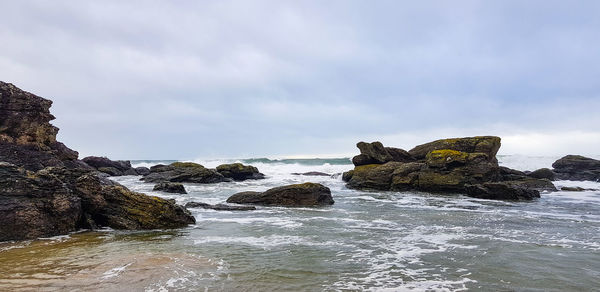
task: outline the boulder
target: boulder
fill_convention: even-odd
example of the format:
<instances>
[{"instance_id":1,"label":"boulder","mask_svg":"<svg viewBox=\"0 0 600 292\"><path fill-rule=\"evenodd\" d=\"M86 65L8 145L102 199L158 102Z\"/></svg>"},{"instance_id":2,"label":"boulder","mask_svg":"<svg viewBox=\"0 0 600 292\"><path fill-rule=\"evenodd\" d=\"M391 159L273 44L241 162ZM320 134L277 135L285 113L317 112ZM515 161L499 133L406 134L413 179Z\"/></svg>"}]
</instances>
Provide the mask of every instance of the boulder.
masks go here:
<instances>
[{"instance_id":1,"label":"boulder","mask_svg":"<svg viewBox=\"0 0 600 292\"><path fill-rule=\"evenodd\" d=\"M407 152L413 157L418 160L424 159L427 155L429 153L435 150L453 150L468 153L481 153L486 154L489 160L497 162L496 155L501 145L499 137L491 136L476 136L478 137L455 138L438 140L417 146Z\"/></svg>"},{"instance_id":2,"label":"boulder","mask_svg":"<svg viewBox=\"0 0 600 292\"><path fill-rule=\"evenodd\" d=\"M82 159L83 162L99 171L107 174L111 176L134 175L138 175L137 169L132 168L130 161L117 160L115 161L109 159L105 157L89 156Z\"/></svg>"},{"instance_id":3,"label":"boulder","mask_svg":"<svg viewBox=\"0 0 600 292\"><path fill-rule=\"evenodd\" d=\"M565 180L584 181L600 181L600 160L590 158L578 155L567 155L554 162L552 165L557 179Z\"/></svg>"},{"instance_id":4,"label":"boulder","mask_svg":"<svg viewBox=\"0 0 600 292\"><path fill-rule=\"evenodd\" d=\"M471 197L484 199L501 200L531 200L540 197L540 193L536 190L512 184L508 182L486 182L486 183L474 185L466 185L465 188L466 194Z\"/></svg>"},{"instance_id":5,"label":"boulder","mask_svg":"<svg viewBox=\"0 0 600 292\"><path fill-rule=\"evenodd\" d=\"M176 162L169 165L157 165L150 168L150 173L143 176L141 180L154 183L165 182L176 182L199 183L214 183L230 181L232 180L223 176L223 175L212 169L208 169L199 164L190 162Z\"/></svg>"},{"instance_id":6,"label":"boulder","mask_svg":"<svg viewBox=\"0 0 600 292\"><path fill-rule=\"evenodd\" d=\"M547 179L551 181L555 180L555 173L551 170L547 168L542 168L531 172L526 175L533 178L542 179Z\"/></svg>"},{"instance_id":7,"label":"boulder","mask_svg":"<svg viewBox=\"0 0 600 292\"><path fill-rule=\"evenodd\" d=\"M256 210L256 207L252 206L240 206L221 204L215 204L215 205L199 202L190 202L185 204L186 209L187 208L199 208L216 210L221 211L243 211Z\"/></svg>"},{"instance_id":8,"label":"boulder","mask_svg":"<svg viewBox=\"0 0 600 292\"><path fill-rule=\"evenodd\" d=\"M357 143L357 147L360 151L362 153L354 157L353 157L352 161L355 166L359 166L371 164L381 164L392 161L401 162L409 162L415 160L406 151L398 148L384 147L382 143L377 141L371 143L361 142Z\"/></svg>"},{"instance_id":9,"label":"boulder","mask_svg":"<svg viewBox=\"0 0 600 292\"><path fill-rule=\"evenodd\" d=\"M342 175L342 180L345 182L349 182L352 177L354 173L354 170L348 170L350 171L343 172Z\"/></svg>"},{"instance_id":10,"label":"boulder","mask_svg":"<svg viewBox=\"0 0 600 292\"><path fill-rule=\"evenodd\" d=\"M163 182L155 185L153 188L154 191L161 191L169 193L172 193L187 194L187 193L183 185L184 184L178 183L167 182Z\"/></svg>"},{"instance_id":11,"label":"boulder","mask_svg":"<svg viewBox=\"0 0 600 292\"><path fill-rule=\"evenodd\" d=\"M235 194L227 199L227 203L247 204L251 204L271 206L309 206L332 205L334 201L331 195L330 189L320 184L312 183L303 183L273 188L263 192L243 192Z\"/></svg>"},{"instance_id":12,"label":"boulder","mask_svg":"<svg viewBox=\"0 0 600 292\"><path fill-rule=\"evenodd\" d=\"M260 173L256 167L249 165L244 165L240 163L235 163L231 164L225 164L217 166L216 171L225 177L230 178L236 181L243 181L249 179L264 179L264 174Z\"/></svg>"},{"instance_id":13,"label":"boulder","mask_svg":"<svg viewBox=\"0 0 600 292\"><path fill-rule=\"evenodd\" d=\"M137 174L138 175L146 175L150 173L150 169L146 167L137 167L136 166L135 171Z\"/></svg>"}]
</instances>

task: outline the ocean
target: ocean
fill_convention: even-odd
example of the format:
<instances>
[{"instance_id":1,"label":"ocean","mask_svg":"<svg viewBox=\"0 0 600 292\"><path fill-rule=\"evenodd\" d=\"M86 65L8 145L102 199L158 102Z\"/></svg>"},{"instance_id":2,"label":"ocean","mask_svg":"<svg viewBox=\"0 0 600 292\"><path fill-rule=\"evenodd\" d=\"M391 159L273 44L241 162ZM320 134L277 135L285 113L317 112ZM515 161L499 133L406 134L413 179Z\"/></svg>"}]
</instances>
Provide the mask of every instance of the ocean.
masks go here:
<instances>
[{"instance_id":1,"label":"ocean","mask_svg":"<svg viewBox=\"0 0 600 292\"><path fill-rule=\"evenodd\" d=\"M327 207L308 208L260 207L255 211L222 211L190 209L197 221L195 225L175 230L131 231L102 230L77 232L69 235L37 240L0 243L0 290L23 291L101 290L110 291L512 291L600 291L600 191L542 193L542 198L529 202L515 202L484 200L455 195L444 196L418 192L389 192L349 190L339 174L353 168L349 158L327 159L274 159L261 158L194 161L209 167L237 161L255 166L268 177L263 180L209 184L184 184L189 194L170 194L152 191L153 184L141 182L138 175L110 178L133 190L175 200L181 204L193 201L215 204L222 203L232 194L242 191L263 191L276 186L306 182L321 183L331 189L335 204ZM522 170L533 170L551 165L558 157L537 157L510 155L498 155L500 165ZM555 186L576 186L599 190L600 182L555 181ZM131 161L134 166L148 166L174 161ZM324 172L332 176L302 176L291 173Z\"/></svg>"}]
</instances>

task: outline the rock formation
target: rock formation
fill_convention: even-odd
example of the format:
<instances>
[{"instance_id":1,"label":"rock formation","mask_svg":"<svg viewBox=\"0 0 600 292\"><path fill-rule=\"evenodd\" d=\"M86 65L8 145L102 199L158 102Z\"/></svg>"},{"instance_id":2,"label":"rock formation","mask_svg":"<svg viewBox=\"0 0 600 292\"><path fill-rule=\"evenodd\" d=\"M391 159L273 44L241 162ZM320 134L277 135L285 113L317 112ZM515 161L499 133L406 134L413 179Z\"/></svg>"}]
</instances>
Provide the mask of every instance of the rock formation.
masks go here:
<instances>
[{"instance_id":1,"label":"rock formation","mask_svg":"<svg viewBox=\"0 0 600 292\"><path fill-rule=\"evenodd\" d=\"M82 159L83 162L99 171L107 174L111 176L134 175L141 175L148 174L149 170L145 167L135 168L132 167L130 161L118 160L114 161L104 157L89 156Z\"/></svg>"},{"instance_id":2,"label":"rock formation","mask_svg":"<svg viewBox=\"0 0 600 292\"><path fill-rule=\"evenodd\" d=\"M176 182L199 183L214 183L230 181L232 180L225 177L215 170L206 168L200 164L189 162L176 162L169 165L161 165L163 164L156 165L150 168L150 173L144 176L141 180L148 182L160 183L161 182Z\"/></svg>"},{"instance_id":3,"label":"rock formation","mask_svg":"<svg viewBox=\"0 0 600 292\"><path fill-rule=\"evenodd\" d=\"M585 157L578 155L568 155L561 158L552 164L557 179L565 180L584 181L586 180L591 181L600 181L600 160Z\"/></svg>"},{"instance_id":4,"label":"rock formation","mask_svg":"<svg viewBox=\"0 0 600 292\"><path fill-rule=\"evenodd\" d=\"M244 165L240 163L235 163L231 164L225 164L217 166L216 171L225 177L230 178L236 181L243 181L249 179L264 179L264 174L260 173L256 167L249 165Z\"/></svg>"},{"instance_id":5,"label":"rock formation","mask_svg":"<svg viewBox=\"0 0 600 292\"><path fill-rule=\"evenodd\" d=\"M482 136L439 140L417 146L407 152L399 149L398 153L408 153L410 157L403 156L396 160L389 160L391 155L385 156L382 149L386 149L378 142L368 144L360 141L357 145L364 157L369 157L368 161L378 161L380 163L362 164L366 159L354 159L356 167L352 170L343 174L343 179L350 188L400 191L413 190L448 193L459 193L474 197L493 199L516 200L529 200L539 196L539 190L556 190L553 184L547 179L539 179L528 176L524 173L499 166L495 156L500 146L500 138L491 136ZM375 145L366 149L365 145Z\"/></svg>"},{"instance_id":6,"label":"rock formation","mask_svg":"<svg viewBox=\"0 0 600 292\"><path fill-rule=\"evenodd\" d=\"M130 191L123 186L101 177L96 170L78 159L78 153L70 149L55 139L59 129L48 123L55 118L48 112L52 102L22 90L11 84L0 82L0 241L27 239L64 234L83 228L95 228L105 226L117 229L149 229L182 227L195 222L194 217L184 208L171 201Z\"/></svg>"},{"instance_id":7,"label":"rock formation","mask_svg":"<svg viewBox=\"0 0 600 292\"><path fill-rule=\"evenodd\" d=\"M180 183L163 182L155 185L153 188L154 191L161 191L169 193L172 193L187 194L187 193L184 186Z\"/></svg>"},{"instance_id":8,"label":"rock formation","mask_svg":"<svg viewBox=\"0 0 600 292\"><path fill-rule=\"evenodd\" d=\"M320 184L312 183L303 183L273 188L263 192L243 192L235 194L227 199L227 203L250 204L273 206L308 206L331 205L334 203L330 189Z\"/></svg>"}]
</instances>

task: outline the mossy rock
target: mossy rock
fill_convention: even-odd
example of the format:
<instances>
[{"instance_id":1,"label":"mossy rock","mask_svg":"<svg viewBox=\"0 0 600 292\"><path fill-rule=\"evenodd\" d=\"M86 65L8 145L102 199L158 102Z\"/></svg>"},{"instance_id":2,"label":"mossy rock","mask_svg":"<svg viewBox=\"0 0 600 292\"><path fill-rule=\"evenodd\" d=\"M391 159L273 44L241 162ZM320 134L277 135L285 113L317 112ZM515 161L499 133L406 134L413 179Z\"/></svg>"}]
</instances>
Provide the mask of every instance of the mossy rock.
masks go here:
<instances>
[{"instance_id":1,"label":"mossy rock","mask_svg":"<svg viewBox=\"0 0 600 292\"><path fill-rule=\"evenodd\" d=\"M490 161L495 161L495 157L501 145L501 138L494 136L477 136L475 137L455 138L438 140L417 146L408 151L410 155L419 160L425 159L428 153L437 150L443 150L445 149L458 151L468 153L485 153Z\"/></svg>"},{"instance_id":2,"label":"mossy rock","mask_svg":"<svg viewBox=\"0 0 600 292\"><path fill-rule=\"evenodd\" d=\"M237 181L241 181L249 179L263 179L265 174L260 173L256 167L249 165L244 165L241 163L234 163L232 164L225 164L217 166L216 171L225 177L230 178Z\"/></svg>"},{"instance_id":3,"label":"mossy rock","mask_svg":"<svg viewBox=\"0 0 600 292\"><path fill-rule=\"evenodd\" d=\"M354 188L384 190L389 190L391 184L393 171L404 164L401 162L388 162L384 164L374 164L359 166L355 167L353 174L347 185L352 188Z\"/></svg>"},{"instance_id":4,"label":"mossy rock","mask_svg":"<svg viewBox=\"0 0 600 292\"><path fill-rule=\"evenodd\" d=\"M227 203L250 204L273 206L311 206L330 205L334 203L330 189L320 184L314 183L304 183L302 184L295 184L273 188L261 193L259 192L243 192L235 194L227 199Z\"/></svg>"},{"instance_id":5,"label":"mossy rock","mask_svg":"<svg viewBox=\"0 0 600 292\"><path fill-rule=\"evenodd\" d=\"M178 168L205 168L205 167L197 163L189 162L173 162L175 163L171 163L170 166Z\"/></svg>"},{"instance_id":6,"label":"mossy rock","mask_svg":"<svg viewBox=\"0 0 600 292\"><path fill-rule=\"evenodd\" d=\"M469 154L464 152L454 150L446 149L441 150L435 150L428 153L426 157L426 162L428 166L441 168L442 167L448 167L462 165L466 164L469 156Z\"/></svg>"}]
</instances>

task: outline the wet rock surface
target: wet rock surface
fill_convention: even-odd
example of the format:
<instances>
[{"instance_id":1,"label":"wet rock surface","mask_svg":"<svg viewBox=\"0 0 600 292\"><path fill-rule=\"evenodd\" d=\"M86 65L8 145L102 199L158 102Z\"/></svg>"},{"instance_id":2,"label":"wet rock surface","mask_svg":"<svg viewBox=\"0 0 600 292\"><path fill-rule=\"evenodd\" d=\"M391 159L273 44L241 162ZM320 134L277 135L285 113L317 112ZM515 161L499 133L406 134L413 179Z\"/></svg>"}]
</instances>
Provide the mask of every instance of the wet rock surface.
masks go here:
<instances>
[{"instance_id":1,"label":"wet rock surface","mask_svg":"<svg viewBox=\"0 0 600 292\"><path fill-rule=\"evenodd\" d=\"M199 183L214 183L231 181L233 179L227 178L215 170L206 168L200 164L189 162L176 162L169 165L156 165L150 168L150 173L142 177L142 180L146 182L153 182L157 183L162 182L176 182Z\"/></svg>"},{"instance_id":2,"label":"wet rock surface","mask_svg":"<svg viewBox=\"0 0 600 292\"><path fill-rule=\"evenodd\" d=\"M595 181L600 181L600 160L590 158L578 155L568 155L561 158L552 164L557 179L563 180L586 181L584 180Z\"/></svg>"},{"instance_id":3,"label":"wet rock surface","mask_svg":"<svg viewBox=\"0 0 600 292\"><path fill-rule=\"evenodd\" d=\"M242 181L250 179L263 179L265 178L264 174L260 173L256 167L249 165L244 165L240 163L235 163L231 164L225 164L217 166L216 171L220 174L227 178L230 178L236 181Z\"/></svg>"},{"instance_id":4,"label":"wet rock surface","mask_svg":"<svg viewBox=\"0 0 600 292\"><path fill-rule=\"evenodd\" d=\"M303 183L273 188L263 192L243 192L235 194L227 199L227 203L247 204L251 204L271 206L311 206L332 205L334 201L331 195L330 189L320 184L312 183Z\"/></svg>"},{"instance_id":5,"label":"wet rock surface","mask_svg":"<svg viewBox=\"0 0 600 292\"><path fill-rule=\"evenodd\" d=\"M163 182L164 183L159 183L154 186L153 189L155 191L161 191L169 193L172 193L187 194L187 193L183 184L179 183Z\"/></svg>"}]
</instances>

